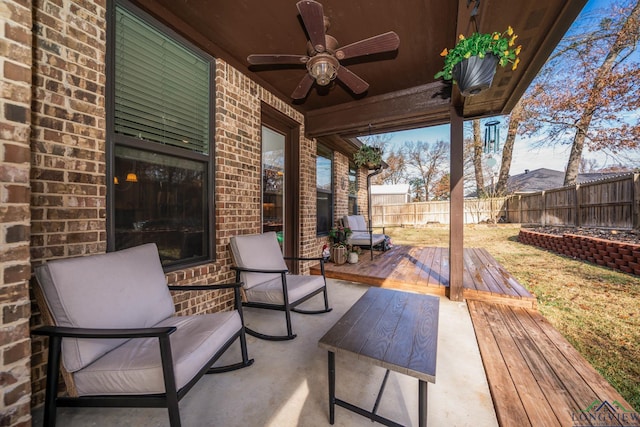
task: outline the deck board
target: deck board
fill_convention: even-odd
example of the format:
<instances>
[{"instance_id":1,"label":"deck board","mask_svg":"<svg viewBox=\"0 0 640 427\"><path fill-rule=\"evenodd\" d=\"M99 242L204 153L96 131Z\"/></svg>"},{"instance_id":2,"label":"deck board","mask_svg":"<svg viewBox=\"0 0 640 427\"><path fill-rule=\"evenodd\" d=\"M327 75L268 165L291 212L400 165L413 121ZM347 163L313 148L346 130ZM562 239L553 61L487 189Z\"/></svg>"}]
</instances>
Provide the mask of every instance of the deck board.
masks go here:
<instances>
[{"instance_id":1,"label":"deck board","mask_svg":"<svg viewBox=\"0 0 640 427\"><path fill-rule=\"evenodd\" d=\"M607 402L612 404L616 401L628 409L632 407L570 344L537 310L479 301L468 301L469 309L500 426L527 425L593 425L598 425L599 421L585 416L584 411L594 403ZM604 405L596 415L606 416L609 425L618 425L615 411Z\"/></svg>"},{"instance_id":2,"label":"deck board","mask_svg":"<svg viewBox=\"0 0 640 427\"><path fill-rule=\"evenodd\" d=\"M445 295L449 284L449 248L409 246L396 246L386 252L376 252L373 261L367 253L362 254L358 263L337 265L331 262L324 264L327 277L364 283L369 285L437 295ZM530 308L536 308L536 299L483 248L465 248L463 256L464 263L463 280L463 295L465 299L492 301ZM311 274L319 274L319 267L312 267Z\"/></svg>"}]
</instances>

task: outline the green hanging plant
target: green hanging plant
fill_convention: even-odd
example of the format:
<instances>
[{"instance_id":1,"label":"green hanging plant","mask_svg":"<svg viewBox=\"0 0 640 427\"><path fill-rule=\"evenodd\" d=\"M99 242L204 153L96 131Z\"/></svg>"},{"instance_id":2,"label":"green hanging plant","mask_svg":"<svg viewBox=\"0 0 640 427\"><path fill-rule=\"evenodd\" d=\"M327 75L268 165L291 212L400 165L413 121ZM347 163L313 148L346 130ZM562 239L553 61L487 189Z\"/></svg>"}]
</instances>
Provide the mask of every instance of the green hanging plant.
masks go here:
<instances>
[{"instance_id":1,"label":"green hanging plant","mask_svg":"<svg viewBox=\"0 0 640 427\"><path fill-rule=\"evenodd\" d=\"M455 47L450 50L446 48L439 54L444 57L444 68L433 77L437 79L441 77L445 80L451 80L454 66L464 60L474 56L482 58L488 53L495 55L498 59L498 65L503 67L510 63L512 64L512 70L516 69L520 61L518 56L522 47L521 45L515 46L515 41L518 37L514 32L510 25L507 30L502 33L494 32L489 34L475 33L468 37L461 34L459 36L459 40Z\"/></svg>"},{"instance_id":2,"label":"green hanging plant","mask_svg":"<svg viewBox=\"0 0 640 427\"><path fill-rule=\"evenodd\" d=\"M358 168L363 166L372 169L376 169L382 165L382 149L378 147L374 147L366 145L362 145L358 151L354 154L353 159L355 164Z\"/></svg>"}]
</instances>

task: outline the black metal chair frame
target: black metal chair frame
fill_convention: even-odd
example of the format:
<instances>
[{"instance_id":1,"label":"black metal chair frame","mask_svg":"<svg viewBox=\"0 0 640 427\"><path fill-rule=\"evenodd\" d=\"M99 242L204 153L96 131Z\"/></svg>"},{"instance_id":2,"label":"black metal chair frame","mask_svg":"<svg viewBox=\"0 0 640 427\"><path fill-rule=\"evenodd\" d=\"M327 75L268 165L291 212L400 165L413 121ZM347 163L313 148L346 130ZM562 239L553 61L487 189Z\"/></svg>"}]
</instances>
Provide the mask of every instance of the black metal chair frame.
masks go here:
<instances>
[{"instance_id":1,"label":"black metal chair frame","mask_svg":"<svg viewBox=\"0 0 640 427\"><path fill-rule=\"evenodd\" d=\"M294 339L297 335L293 333L290 311L292 311L303 314L320 314L329 312L333 309L329 307L327 291L327 287L324 264L324 259L320 257L309 258L293 257L283 257L284 260L303 261L319 261L321 272L324 282L324 286L313 292L293 302L289 302L286 278L289 270L287 269L282 270L256 269L233 266L231 268L236 271L236 281L240 281L240 276L242 272L253 273L269 273L280 274L281 278L284 304L273 304L243 301L242 305L248 307L284 311L286 320L287 335L269 335L260 333L245 326L246 333L255 337L266 340L277 341L281 341ZM294 308L322 292L324 293L325 310L303 310Z\"/></svg>"},{"instance_id":2,"label":"black metal chair frame","mask_svg":"<svg viewBox=\"0 0 640 427\"><path fill-rule=\"evenodd\" d=\"M138 329L95 329L49 326L43 326L32 331L33 335L49 336L49 342L44 419L43 426L52 427L56 426L56 415L57 407L167 407L171 427L180 427L179 402L204 374L222 373L250 366L255 360L248 357L244 326L208 361L191 381L178 390L176 384L171 350L170 335L178 329L174 327L157 327ZM73 338L132 339L158 337L166 393L154 394L113 396L107 395L71 397L65 396L58 397L58 379L60 372L61 342L64 337ZM235 304L242 320L242 307L240 295L241 283L226 284L174 286L169 286L170 291L218 290L230 288L234 288ZM242 362L219 367L211 367L234 342L238 338L240 339Z\"/></svg>"}]
</instances>

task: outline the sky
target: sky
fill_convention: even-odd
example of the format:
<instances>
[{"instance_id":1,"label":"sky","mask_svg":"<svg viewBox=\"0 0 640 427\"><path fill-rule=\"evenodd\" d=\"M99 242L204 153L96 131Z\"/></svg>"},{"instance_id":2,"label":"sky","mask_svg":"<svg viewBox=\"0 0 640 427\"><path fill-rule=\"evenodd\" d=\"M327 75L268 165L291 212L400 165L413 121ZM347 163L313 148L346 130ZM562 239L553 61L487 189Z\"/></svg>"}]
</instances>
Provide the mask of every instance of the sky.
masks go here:
<instances>
[{"instance_id":1,"label":"sky","mask_svg":"<svg viewBox=\"0 0 640 427\"><path fill-rule=\"evenodd\" d=\"M571 144L542 147L535 147L535 140L517 137L514 147L510 173L512 175L524 173L525 169L534 170L540 168L545 168L564 171L568 160ZM435 142L440 140L448 142L450 138L449 133L449 125L442 125L433 127L403 131L386 134L386 138L391 139L384 144L393 147L401 146L405 141L422 141ZM604 167L619 163L618 161L602 153L593 153L585 149L582 155L584 159L592 158L596 160L599 167ZM608 7L613 2L609 0L589 0L582 12L582 14ZM500 134L501 143L503 145L507 130L502 126ZM496 117L504 126L508 121L508 117ZM499 172L499 161L494 168L495 172ZM500 160L501 152L493 156ZM465 137L471 137L465 131Z\"/></svg>"}]
</instances>

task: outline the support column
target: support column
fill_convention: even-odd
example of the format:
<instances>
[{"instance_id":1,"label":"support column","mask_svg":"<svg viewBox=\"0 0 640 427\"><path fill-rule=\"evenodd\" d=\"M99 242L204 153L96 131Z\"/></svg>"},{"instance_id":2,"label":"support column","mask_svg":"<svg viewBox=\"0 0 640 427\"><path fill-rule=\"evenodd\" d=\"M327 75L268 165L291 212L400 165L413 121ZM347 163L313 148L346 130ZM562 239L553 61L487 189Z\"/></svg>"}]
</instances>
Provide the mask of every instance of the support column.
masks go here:
<instances>
[{"instance_id":1,"label":"support column","mask_svg":"<svg viewBox=\"0 0 640 427\"><path fill-rule=\"evenodd\" d=\"M450 231L449 254L449 298L454 301L463 301L463 244L464 210L463 172L464 154L463 120L461 115L453 105L450 110Z\"/></svg>"}]
</instances>

